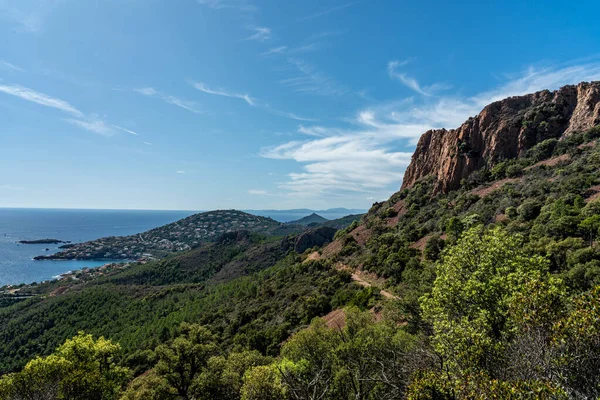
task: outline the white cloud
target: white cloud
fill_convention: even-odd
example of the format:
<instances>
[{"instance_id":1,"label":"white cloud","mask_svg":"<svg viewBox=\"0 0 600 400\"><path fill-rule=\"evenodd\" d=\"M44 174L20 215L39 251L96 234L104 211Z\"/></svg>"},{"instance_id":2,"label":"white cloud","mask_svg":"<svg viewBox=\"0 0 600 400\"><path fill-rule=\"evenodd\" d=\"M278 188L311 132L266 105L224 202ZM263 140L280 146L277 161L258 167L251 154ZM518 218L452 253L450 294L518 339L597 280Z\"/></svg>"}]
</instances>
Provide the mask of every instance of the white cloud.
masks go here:
<instances>
[{"instance_id":1,"label":"white cloud","mask_svg":"<svg viewBox=\"0 0 600 400\"><path fill-rule=\"evenodd\" d=\"M114 134L114 131L112 127L106 124L103 120L97 119L82 120L70 119L65 119L65 121L69 123L84 129L93 133L99 134L105 136L110 136Z\"/></svg>"},{"instance_id":2,"label":"white cloud","mask_svg":"<svg viewBox=\"0 0 600 400\"><path fill-rule=\"evenodd\" d=\"M242 99L251 106L255 106L255 102L250 95L246 94L240 94L227 91L223 89L211 89L205 84L201 82L191 82L192 86L201 91L208 94L234 98Z\"/></svg>"},{"instance_id":3,"label":"white cloud","mask_svg":"<svg viewBox=\"0 0 600 400\"><path fill-rule=\"evenodd\" d=\"M274 54L280 54L285 52L288 48L288 46L278 46L280 47L272 48L271 48L267 51L261 54L261 55L266 56Z\"/></svg>"},{"instance_id":4,"label":"white cloud","mask_svg":"<svg viewBox=\"0 0 600 400\"><path fill-rule=\"evenodd\" d=\"M347 8L357 3L358 2L350 2L352 3L347 3L343 4L320 11L309 15L298 19L299 22L310 20L324 16Z\"/></svg>"},{"instance_id":5,"label":"white cloud","mask_svg":"<svg viewBox=\"0 0 600 400\"><path fill-rule=\"evenodd\" d=\"M268 193L267 191L258 189L250 189L249 191L248 189L248 194L253 195L267 195Z\"/></svg>"},{"instance_id":6,"label":"white cloud","mask_svg":"<svg viewBox=\"0 0 600 400\"><path fill-rule=\"evenodd\" d=\"M296 114L290 112L273 109L267 106L265 106L267 111L274 115L275 115L295 120L300 121L310 122L311 121L317 121L316 119L300 116Z\"/></svg>"},{"instance_id":7,"label":"white cloud","mask_svg":"<svg viewBox=\"0 0 600 400\"><path fill-rule=\"evenodd\" d=\"M153 144L153 143L145 141L142 143L149 146L152 146Z\"/></svg>"},{"instance_id":8,"label":"white cloud","mask_svg":"<svg viewBox=\"0 0 600 400\"><path fill-rule=\"evenodd\" d=\"M426 96L430 96L439 91L451 89L453 86L443 83L435 83L431 85L422 87L416 79L410 77L405 73L397 71L398 68L406 65L413 60L411 58L401 61L393 61L389 62L387 67L389 76L393 79L397 80L416 92Z\"/></svg>"},{"instance_id":9,"label":"white cloud","mask_svg":"<svg viewBox=\"0 0 600 400\"><path fill-rule=\"evenodd\" d=\"M287 61L296 73L291 77L278 81L285 86L296 92L318 95L329 96L336 96L345 94L349 89L344 86L339 84L332 78L320 71L314 66L296 58L289 58Z\"/></svg>"},{"instance_id":10,"label":"white cloud","mask_svg":"<svg viewBox=\"0 0 600 400\"><path fill-rule=\"evenodd\" d=\"M71 115L76 118L65 118L64 121L84 129L91 132L105 136L110 136L115 133L114 128L136 135L137 133L115 125L109 125L103 120L94 115L86 115L66 101L38 92L28 88L17 85L0 85L0 92L15 96L28 101L48 107L56 109Z\"/></svg>"},{"instance_id":11,"label":"white cloud","mask_svg":"<svg viewBox=\"0 0 600 400\"><path fill-rule=\"evenodd\" d=\"M298 134L311 136L307 139L294 140L275 146L261 149L261 156L265 158L296 161L301 167L300 171L288 174L287 179L277 184L294 197L301 196L316 199L324 199L351 193L362 193L369 194L368 198L379 198L382 191L394 191L399 188L404 171L410 161L412 147L426 130L438 128L456 128L468 118L480 112L483 107L491 102L510 96L520 95L545 89L556 89L566 84L572 84L584 81L600 80L600 62L590 62L585 64L532 68L496 87L469 97L448 95L437 97L427 96L382 104L359 111L350 121L351 127L308 125L299 125Z\"/></svg>"},{"instance_id":12,"label":"white cloud","mask_svg":"<svg viewBox=\"0 0 600 400\"><path fill-rule=\"evenodd\" d=\"M0 185L0 190L23 190L24 188L23 186L19 186L7 184L4 184Z\"/></svg>"},{"instance_id":13,"label":"white cloud","mask_svg":"<svg viewBox=\"0 0 600 400\"><path fill-rule=\"evenodd\" d=\"M265 27L249 26L248 29L254 32L251 36L245 38L244 40L248 40L265 41L271 38L271 29L267 27Z\"/></svg>"},{"instance_id":14,"label":"white cloud","mask_svg":"<svg viewBox=\"0 0 600 400\"><path fill-rule=\"evenodd\" d=\"M201 82L192 82L189 83L198 90L204 93L214 95L244 100L249 106L262 109L274 115L299 121L315 121L315 119L301 116L294 113L280 110L273 108L267 104L259 102L259 101L248 94L241 94L228 91L224 89L217 89L211 88L207 85Z\"/></svg>"},{"instance_id":15,"label":"white cloud","mask_svg":"<svg viewBox=\"0 0 600 400\"><path fill-rule=\"evenodd\" d=\"M136 132L122 127L115 125L111 125L115 128L124 132L128 133L132 135L136 135L137 137L138 133Z\"/></svg>"},{"instance_id":16,"label":"white cloud","mask_svg":"<svg viewBox=\"0 0 600 400\"><path fill-rule=\"evenodd\" d=\"M26 71L22 68L16 65L3 60L0 60L0 64L14 71L23 72L25 72Z\"/></svg>"},{"instance_id":17,"label":"white cloud","mask_svg":"<svg viewBox=\"0 0 600 400\"><path fill-rule=\"evenodd\" d=\"M179 170L175 172L178 174L184 174L187 172L184 170Z\"/></svg>"},{"instance_id":18,"label":"white cloud","mask_svg":"<svg viewBox=\"0 0 600 400\"><path fill-rule=\"evenodd\" d=\"M78 117L83 117L83 113L64 100L61 100L33 90L31 89L16 85L0 85L0 92L15 96L28 101L48 107L54 108Z\"/></svg>"},{"instance_id":19,"label":"white cloud","mask_svg":"<svg viewBox=\"0 0 600 400\"><path fill-rule=\"evenodd\" d=\"M66 2L63 0L21 0L17 1L5 0L0 0L0 16L16 23L19 31L29 33L37 33L43 30L46 21L55 8Z\"/></svg>"},{"instance_id":20,"label":"white cloud","mask_svg":"<svg viewBox=\"0 0 600 400\"><path fill-rule=\"evenodd\" d=\"M158 93L154 88L148 87L144 87L146 88L140 88L134 89L134 91L147 96L153 96L157 94Z\"/></svg>"},{"instance_id":21,"label":"white cloud","mask_svg":"<svg viewBox=\"0 0 600 400\"><path fill-rule=\"evenodd\" d=\"M247 12L251 12L259 10L257 7L250 4L243 0L197 0L198 4L214 9L218 10L223 9L233 9L238 11Z\"/></svg>"},{"instance_id":22,"label":"white cloud","mask_svg":"<svg viewBox=\"0 0 600 400\"><path fill-rule=\"evenodd\" d=\"M203 112L198 109L198 105L194 102L181 99L175 96L165 94L151 87L145 87L141 88L132 89L136 92L145 96L151 97L155 97L159 98L165 102L179 107L196 114L200 114Z\"/></svg>"}]
</instances>

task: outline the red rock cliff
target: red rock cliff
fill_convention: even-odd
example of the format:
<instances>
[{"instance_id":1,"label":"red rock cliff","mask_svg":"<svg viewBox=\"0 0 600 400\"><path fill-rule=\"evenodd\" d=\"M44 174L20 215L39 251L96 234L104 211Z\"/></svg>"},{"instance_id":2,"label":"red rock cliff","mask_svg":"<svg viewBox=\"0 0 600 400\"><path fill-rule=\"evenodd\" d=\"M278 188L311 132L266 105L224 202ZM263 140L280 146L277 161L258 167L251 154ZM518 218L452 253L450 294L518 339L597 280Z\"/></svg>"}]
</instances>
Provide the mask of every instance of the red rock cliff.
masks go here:
<instances>
[{"instance_id":1,"label":"red rock cliff","mask_svg":"<svg viewBox=\"0 0 600 400\"><path fill-rule=\"evenodd\" d=\"M443 129L426 131L421 137L404 176L402 188L410 187L421 178L431 175L436 176L435 193L445 192L458 188L460 181L474 171L486 166L491 167L504 159L518 157L536 144L548 138L561 138L573 132L586 130L600 123L600 82L584 82L577 85L565 86L553 92L547 90L526 95L508 98L488 105L476 117L470 118L458 128L450 130Z\"/></svg>"}]
</instances>

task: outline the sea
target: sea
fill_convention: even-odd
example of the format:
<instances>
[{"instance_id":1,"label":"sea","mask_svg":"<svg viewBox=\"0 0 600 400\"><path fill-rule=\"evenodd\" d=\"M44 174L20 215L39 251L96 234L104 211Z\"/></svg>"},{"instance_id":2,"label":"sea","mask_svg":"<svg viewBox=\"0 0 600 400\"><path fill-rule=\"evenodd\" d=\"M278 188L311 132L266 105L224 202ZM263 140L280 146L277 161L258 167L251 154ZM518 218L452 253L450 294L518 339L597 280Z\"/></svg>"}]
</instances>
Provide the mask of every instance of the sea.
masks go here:
<instances>
[{"instance_id":1,"label":"sea","mask_svg":"<svg viewBox=\"0 0 600 400\"><path fill-rule=\"evenodd\" d=\"M0 286L37 282L52 279L64 273L87 267L95 267L108 263L104 261L83 261L75 260L63 261L45 260L35 261L33 256L57 253L59 244L19 244L19 240L56 239L76 243L108 236L122 236L141 232L179 220L197 212L194 211L107 210L55 209L18 209L0 208Z\"/></svg>"},{"instance_id":2,"label":"sea","mask_svg":"<svg viewBox=\"0 0 600 400\"><path fill-rule=\"evenodd\" d=\"M54 279L65 273L88 267L97 267L105 264L109 261L61 260L33 260L34 256L50 254L60 251L61 244L19 244L21 240L55 239L77 243L108 236L123 236L143 232L181 219L202 211L112 210L54 209L34 209L0 208L0 286L37 282ZM313 210L252 210L251 213L272 218L280 222L287 222L298 219L310 214ZM345 210L333 209L318 212L327 219L339 218L356 210Z\"/></svg>"}]
</instances>

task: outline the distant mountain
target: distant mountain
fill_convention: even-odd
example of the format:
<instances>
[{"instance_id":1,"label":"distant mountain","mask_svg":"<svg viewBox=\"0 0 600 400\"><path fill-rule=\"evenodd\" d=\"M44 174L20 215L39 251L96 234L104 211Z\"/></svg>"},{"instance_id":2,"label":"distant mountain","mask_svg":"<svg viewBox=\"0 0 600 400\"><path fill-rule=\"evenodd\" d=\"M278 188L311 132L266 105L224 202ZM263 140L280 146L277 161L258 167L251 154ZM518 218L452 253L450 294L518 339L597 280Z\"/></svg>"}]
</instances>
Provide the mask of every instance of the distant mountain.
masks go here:
<instances>
[{"instance_id":1,"label":"distant mountain","mask_svg":"<svg viewBox=\"0 0 600 400\"><path fill-rule=\"evenodd\" d=\"M319 215L324 218L330 220L336 219L353 214L363 214L367 212L367 210L359 209L335 208L331 208L323 210L301 209L275 210L272 209L264 210L243 210L246 212L255 215L272 218L280 222L290 222L314 213Z\"/></svg>"},{"instance_id":2,"label":"distant mountain","mask_svg":"<svg viewBox=\"0 0 600 400\"><path fill-rule=\"evenodd\" d=\"M290 224L294 224L306 226L311 225L318 225L326 222L330 220L321 216L316 213L311 214L296 220L288 222Z\"/></svg>"},{"instance_id":3,"label":"distant mountain","mask_svg":"<svg viewBox=\"0 0 600 400\"><path fill-rule=\"evenodd\" d=\"M217 210L193 215L170 224L163 226L138 234L119 237L107 237L87 242L77 244L56 254L34 257L38 260L58 259L100 260L134 260L132 259L162 257L175 252L190 250L205 242L213 241L225 233L243 230L276 236L282 236L301 232L306 228L300 225L284 224L273 219L254 215L236 210Z\"/></svg>"}]
</instances>

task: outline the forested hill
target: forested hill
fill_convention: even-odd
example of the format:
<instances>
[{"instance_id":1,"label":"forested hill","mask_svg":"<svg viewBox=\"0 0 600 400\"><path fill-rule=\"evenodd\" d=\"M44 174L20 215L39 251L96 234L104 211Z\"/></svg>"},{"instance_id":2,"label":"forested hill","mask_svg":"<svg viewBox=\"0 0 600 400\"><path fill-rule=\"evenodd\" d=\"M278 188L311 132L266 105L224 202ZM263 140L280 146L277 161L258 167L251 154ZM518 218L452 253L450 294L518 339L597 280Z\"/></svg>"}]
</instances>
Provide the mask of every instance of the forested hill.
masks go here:
<instances>
[{"instance_id":1,"label":"forested hill","mask_svg":"<svg viewBox=\"0 0 600 400\"><path fill-rule=\"evenodd\" d=\"M216 210L193 215L167 225L163 226L138 234L121 237L108 237L77 244L53 255L35 257L40 260L49 259L83 259L106 260L132 260L151 257L162 257L171 253L189 250L207 241L214 241L224 233L239 230L244 230L276 236L281 236L300 232L305 228L299 225L285 224L280 223L270 218L258 216L235 210Z\"/></svg>"},{"instance_id":2,"label":"forested hill","mask_svg":"<svg viewBox=\"0 0 600 400\"><path fill-rule=\"evenodd\" d=\"M300 399L583 399L600 397L600 184L600 98L597 82L558 92L579 94L571 97L549 92L505 100L513 108L496 103L470 122L486 120L516 135L519 151L495 158L486 147L474 147L475 141L458 141L457 132L450 133L449 146L441 160L430 170L414 167L411 181L387 201L374 204L367 214L336 234L332 243L308 248L329 241L331 229L314 230L315 237L278 238L250 232L232 232L188 252L145 264L136 262L98 278L89 277L18 288L16 303L0 303L0 372L21 371L0 378L0 399L42 398L295 400ZM502 129L492 129L496 136L477 144L502 143ZM493 137L465 129L475 139ZM443 171L447 165L455 174L450 181ZM414 156L417 164L429 158L425 153ZM53 389L57 396L42 397ZM81 330L94 335L76 334Z\"/></svg>"}]
</instances>

